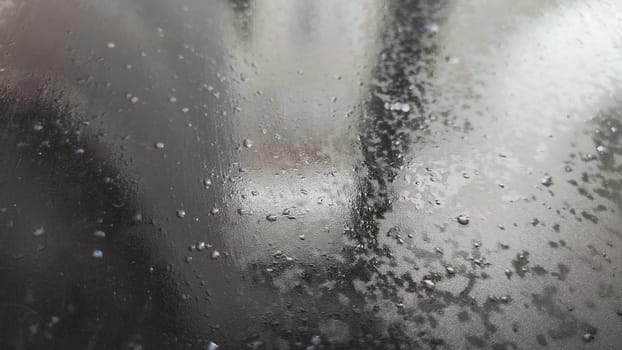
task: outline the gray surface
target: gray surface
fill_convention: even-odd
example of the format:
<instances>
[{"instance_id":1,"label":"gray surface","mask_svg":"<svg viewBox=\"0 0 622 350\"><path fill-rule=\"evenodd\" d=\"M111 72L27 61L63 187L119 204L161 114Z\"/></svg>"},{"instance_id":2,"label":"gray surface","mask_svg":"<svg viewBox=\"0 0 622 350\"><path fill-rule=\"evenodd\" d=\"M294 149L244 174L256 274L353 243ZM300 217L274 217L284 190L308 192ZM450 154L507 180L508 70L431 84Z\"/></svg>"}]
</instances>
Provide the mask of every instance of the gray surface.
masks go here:
<instances>
[{"instance_id":1,"label":"gray surface","mask_svg":"<svg viewBox=\"0 0 622 350\"><path fill-rule=\"evenodd\" d=\"M618 349L622 326L621 135L622 22L620 1L293 1L289 0L235 1L1 0L0 5L0 84L0 349L205 349L211 341L226 349L304 349L310 346L329 349L539 349ZM210 245L204 251L188 250L199 241ZM460 214L469 215L468 226L456 222ZM434 281L435 289L426 289L424 280Z\"/></svg>"}]
</instances>

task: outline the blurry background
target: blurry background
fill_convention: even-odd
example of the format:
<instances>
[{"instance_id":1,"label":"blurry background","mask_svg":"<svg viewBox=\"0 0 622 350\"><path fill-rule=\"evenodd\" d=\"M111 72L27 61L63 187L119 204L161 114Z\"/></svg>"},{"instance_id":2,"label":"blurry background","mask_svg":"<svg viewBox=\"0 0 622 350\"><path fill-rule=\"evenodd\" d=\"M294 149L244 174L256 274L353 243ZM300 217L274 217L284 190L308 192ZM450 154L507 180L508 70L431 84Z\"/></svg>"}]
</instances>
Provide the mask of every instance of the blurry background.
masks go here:
<instances>
[{"instance_id":1,"label":"blurry background","mask_svg":"<svg viewBox=\"0 0 622 350\"><path fill-rule=\"evenodd\" d=\"M622 290L620 133L621 5L618 1L234 1L0 0L0 283L0 347L10 349L206 349L211 341L225 349L452 349L459 348L532 349L541 347L616 349L622 325Z\"/></svg>"}]
</instances>

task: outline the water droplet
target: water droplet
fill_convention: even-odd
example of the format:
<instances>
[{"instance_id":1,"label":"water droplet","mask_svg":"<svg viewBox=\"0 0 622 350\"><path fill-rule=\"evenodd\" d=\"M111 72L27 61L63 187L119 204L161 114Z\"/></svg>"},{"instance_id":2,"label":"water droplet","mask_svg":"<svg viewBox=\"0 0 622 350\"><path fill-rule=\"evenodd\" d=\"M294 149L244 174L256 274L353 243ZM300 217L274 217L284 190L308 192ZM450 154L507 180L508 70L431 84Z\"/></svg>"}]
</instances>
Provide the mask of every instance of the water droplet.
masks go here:
<instances>
[{"instance_id":1,"label":"water droplet","mask_svg":"<svg viewBox=\"0 0 622 350\"><path fill-rule=\"evenodd\" d=\"M423 280L423 284L426 289L430 290L434 290L435 288L435 284L432 280L426 279L427 280Z\"/></svg>"},{"instance_id":2,"label":"water droplet","mask_svg":"<svg viewBox=\"0 0 622 350\"><path fill-rule=\"evenodd\" d=\"M400 111L406 113L410 111L411 109L410 105L406 103L401 102L397 102L393 103L386 102L383 107L387 110L394 111Z\"/></svg>"},{"instance_id":3,"label":"water droplet","mask_svg":"<svg viewBox=\"0 0 622 350\"><path fill-rule=\"evenodd\" d=\"M189 112L189 108L187 107L185 107L180 110L182 111L180 112L187 113Z\"/></svg>"},{"instance_id":4,"label":"water droplet","mask_svg":"<svg viewBox=\"0 0 622 350\"><path fill-rule=\"evenodd\" d=\"M165 146L163 142L157 142L154 144L154 148L157 149L163 149Z\"/></svg>"},{"instance_id":5,"label":"water droplet","mask_svg":"<svg viewBox=\"0 0 622 350\"><path fill-rule=\"evenodd\" d=\"M136 96L131 96L129 99L130 102L134 104L138 102L139 100L140 99Z\"/></svg>"},{"instance_id":6,"label":"water droplet","mask_svg":"<svg viewBox=\"0 0 622 350\"><path fill-rule=\"evenodd\" d=\"M40 228L35 229L33 233L33 236L37 237L42 236L45 232L45 231L43 227L38 227Z\"/></svg>"},{"instance_id":7,"label":"water droplet","mask_svg":"<svg viewBox=\"0 0 622 350\"><path fill-rule=\"evenodd\" d=\"M590 342L594 339L594 335L590 333L585 333L583 336L583 340L586 342Z\"/></svg>"},{"instance_id":8,"label":"water droplet","mask_svg":"<svg viewBox=\"0 0 622 350\"><path fill-rule=\"evenodd\" d=\"M319 346L321 343L321 339L319 335L313 335L310 342L313 346Z\"/></svg>"},{"instance_id":9,"label":"water droplet","mask_svg":"<svg viewBox=\"0 0 622 350\"><path fill-rule=\"evenodd\" d=\"M141 344L134 341L131 341L128 343L127 350L144 350L144 348Z\"/></svg>"},{"instance_id":10,"label":"water droplet","mask_svg":"<svg viewBox=\"0 0 622 350\"><path fill-rule=\"evenodd\" d=\"M169 96L169 102L172 103L176 103L177 101L176 97L175 96L171 96L170 98Z\"/></svg>"},{"instance_id":11,"label":"water droplet","mask_svg":"<svg viewBox=\"0 0 622 350\"><path fill-rule=\"evenodd\" d=\"M454 65L460 63L460 58L455 56L447 56L446 59L446 63Z\"/></svg>"},{"instance_id":12,"label":"water droplet","mask_svg":"<svg viewBox=\"0 0 622 350\"><path fill-rule=\"evenodd\" d=\"M268 214L266 217L267 220L273 222L277 220L277 216L273 214Z\"/></svg>"},{"instance_id":13,"label":"water droplet","mask_svg":"<svg viewBox=\"0 0 622 350\"><path fill-rule=\"evenodd\" d=\"M299 235L299 239L301 240L305 240L305 235Z\"/></svg>"},{"instance_id":14,"label":"water droplet","mask_svg":"<svg viewBox=\"0 0 622 350\"><path fill-rule=\"evenodd\" d=\"M220 346L215 343L210 341L208 344L207 349L208 350L217 350L219 347Z\"/></svg>"},{"instance_id":15,"label":"water droplet","mask_svg":"<svg viewBox=\"0 0 622 350\"><path fill-rule=\"evenodd\" d=\"M212 180L208 178L204 178L202 182L203 184L206 189L210 187L212 184Z\"/></svg>"},{"instance_id":16,"label":"water droplet","mask_svg":"<svg viewBox=\"0 0 622 350\"><path fill-rule=\"evenodd\" d=\"M547 187L551 186L553 183L552 177L547 175L545 175L541 180L541 184Z\"/></svg>"},{"instance_id":17,"label":"water droplet","mask_svg":"<svg viewBox=\"0 0 622 350\"><path fill-rule=\"evenodd\" d=\"M116 44L113 42L108 42L106 45L107 48L111 49L116 47Z\"/></svg>"},{"instance_id":18,"label":"water droplet","mask_svg":"<svg viewBox=\"0 0 622 350\"><path fill-rule=\"evenodd\" d=\"M508 277L506 278L510 278L512 274L512 271L508 268L505 269L505 275Z\"/></svg>"},{"instance_id":19,"label":"water droplet","mask_svg":"<svg viewBox=\"0 0 622 350\"><path fill-rule=\"evenodd\" d=\"M193 259L192 256L186 256L185 261L186 263L190 263L192 260Z\"/></svg>"},{"instance_id":20,"label":"water droplet","mask_svg":"<svg viewBox=\"0 0 622 350\"><path fill-rule=\"evenodd\" d=\"M446 268L446 272L451 275L455 274L456 272L454 268L453 267L447 266Z\"/></svg>"},{"instance_id":21,"label":"water droplet","mask_svg":"<svg viewBox=\"0 0 622 350\"><path fill-rule=\"evenodd\" d=\"M80 148L76 149L74 153L77 155L82 155L86 152L85 151L83 148Z\"/></svg>"},{"instance_id":22,"label":"water droplet","mask_svg":"<svg viewBox=\"0 0 622 350\"><path fill-rule=\"evenodd\" d=\"M132 222L136 224L137 223L142 222L143 216L142 218L142 213L138 212L135 212L132 216Z\"/></svg>"},{"instance_id":23,"label":"water droplet","mask_svg":"<svg viewBox=\"0 0 622 350\"><path fill-rule=\"evenodd\" d=\"M607 149L605 146L601 145L600 145L596 147L597 152L602 155L602 154L606 154L608 150Z\"/></svg>"},{"instance_id":24,"label":"water droplet","mask_svg":"<svg viewBox=\"0 0 622 350\"><path fill-rule=\"evenodd\" d=\"M569 166L565 166L564 171L568 173L571 172L572 172L572 168Z\"/></svg>"},{"instance_id":25,"label":"water droplet","mask_svg":"<svg viewBox=\"0 0 622 350\"><path fill-rule=\"evenodd\" d=\"M197 251L202 251L206 249L206 246L205 242L201 241L203 242L198 242L195 247Z\"/></svg>"},{"instance_id":26,"label":"water droplet","mask_svg":"<svg viewBox=\"0 0 622 350\"><path fill-rule=\"evenodd\" d=\"M428 22L424 24L423 28L426 32L431 33L437 33L439 30L439 25L435 22Z\"/></svg>"},{"instance_id":27,"label":"water droplet","mask_svg":"<svg viewBox=\"0 0 622 350\"><path fill-rule=\"evenodd\" d=\"M584 155L583 158L584 161L591 161L597 158L596 157L595 155L591 153L588 153Z\"/></svg>"},{"instance_id":28,"label":"water droplet","mask_svg":"<svg viewBox=\"0 0 622 350\"><path fill-rule=\"evenodd\" d=\"M218 250L213 250L210 256L210 257L212 260L216 260L219 259L221 254L220 253Z\"/></svg>"},{"instance_id":29,"label":"water droplet","mask_svg":"<svg viewBox=\"0 0 622 350\"><path fill-rule=\"evenodd\" d=\"M106 233L104 231L98 230L94 232L94 235L95 237L104 238L106 237Z\"/></svg>"},{"instance_id":30,"label":"water droplet","mask_svg":"<svg viewBox=\"0 0 622 350\"><path fill-rule=\"evenodd\" d=\"M103 251L96 249L95 248L92 252L92 257L95 258L103 258Z\"/></svg>"},{"instance_id":31,"label":"water droplet","mask_svg":"<svg viewBox=\"0 0 622 350\"><path fill-rule=\"evenodd\" d=\"M254 144L254 142L250 139L245 139L243 142L244 147L247 148L251 148Z\"/></svg>"},{"instance_id":32,"label":"water droplet","mask_svg":"<svg viewBox=\"0 0 622 350\"><path fill-rule=\"evenodd\" d=\"M178 218L183 219L186 215L186 214L185 210L181 209L179 210L177 210L176 214Z\"/></svg>"},{"instance_id":33,"label":"water droplet","mask_svg":"<svg viewBox=\"0 0 622 350\"><path fill-rule=\"evenodd\" d=\"M211 212L212 216L213 214L214 216L219 214L219 208L213 207L215 208L212 208L210 212Z\"/></svg>"},{"instance_id":34,"label":"water droplet","mask_svg":"<svg viewBox=\"0 0 622 350\"><path fill-rule=\"evenodd\" d=\"M462 225L468 225L470 221L470 218L466 215L462 214L457 217L457 222L461 224Z\"/></svg>"}]
</instances>

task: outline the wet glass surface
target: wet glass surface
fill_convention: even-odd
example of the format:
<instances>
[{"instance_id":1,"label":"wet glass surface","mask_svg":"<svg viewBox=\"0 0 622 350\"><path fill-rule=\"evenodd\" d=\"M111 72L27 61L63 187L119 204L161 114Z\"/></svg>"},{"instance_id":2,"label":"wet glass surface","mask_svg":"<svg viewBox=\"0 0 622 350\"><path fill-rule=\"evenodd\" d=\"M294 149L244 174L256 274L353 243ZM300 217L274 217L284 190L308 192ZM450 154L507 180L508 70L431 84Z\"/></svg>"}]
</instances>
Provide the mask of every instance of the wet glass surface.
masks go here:
<instances>
[{"instance_id":1,"label":"wet glass surface","mask_svg":"<svg viewBox=\"0 0 622 350\"><path fill-rule=\"evenodd\" d=\"M0 349L538 349L618 349L622 326L622 201L621 86L622 66L622 4L618 1L404 1L317 1L0 0L0 299Z\"/></svg>"}]
</instances>

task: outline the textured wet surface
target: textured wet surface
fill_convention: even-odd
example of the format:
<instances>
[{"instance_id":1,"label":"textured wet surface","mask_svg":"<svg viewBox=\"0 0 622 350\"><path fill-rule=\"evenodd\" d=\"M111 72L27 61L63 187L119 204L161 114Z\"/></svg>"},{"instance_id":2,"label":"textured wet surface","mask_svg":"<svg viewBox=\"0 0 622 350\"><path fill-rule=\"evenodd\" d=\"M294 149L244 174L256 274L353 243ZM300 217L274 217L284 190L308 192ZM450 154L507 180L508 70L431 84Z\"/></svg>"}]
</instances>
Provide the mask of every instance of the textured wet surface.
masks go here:
<instances>
[{"instance_id":1,"label":"textured wet surface","mask_svg":"<svg viewBox=\"0 0 622 350\"><path fill-rule=\"evenodd\" d=\"M622 82L622 4L618 1L236 1L0 0L0 345L6 349L618 349L622 330L622 141Z\"/></svg>"}]
</instances>

